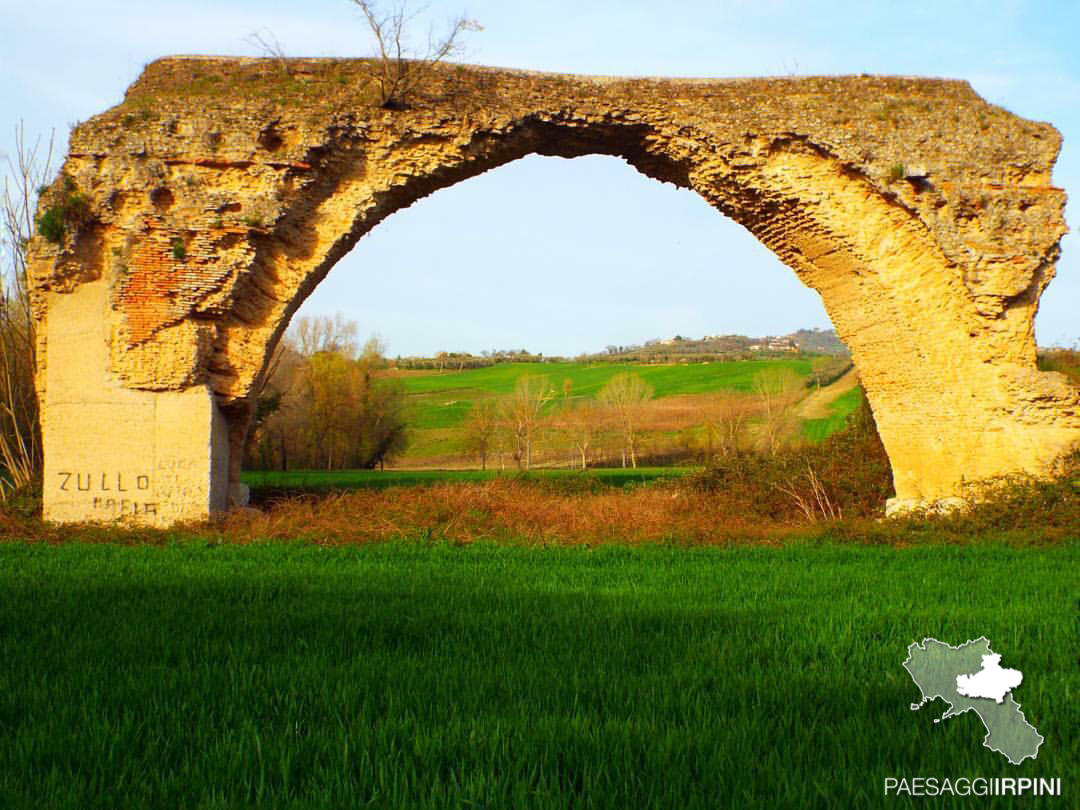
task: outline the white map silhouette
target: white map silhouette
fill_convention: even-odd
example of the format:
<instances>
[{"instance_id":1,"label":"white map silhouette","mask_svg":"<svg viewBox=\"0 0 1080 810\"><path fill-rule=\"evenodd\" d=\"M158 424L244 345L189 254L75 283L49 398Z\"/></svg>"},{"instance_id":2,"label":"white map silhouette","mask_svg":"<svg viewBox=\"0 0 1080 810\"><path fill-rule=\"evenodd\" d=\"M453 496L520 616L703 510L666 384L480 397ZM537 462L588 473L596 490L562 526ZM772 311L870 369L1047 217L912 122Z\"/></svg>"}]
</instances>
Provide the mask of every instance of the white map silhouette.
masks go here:
<instances>
[{"instance_id":1,"label":"white map silhouette","mask_svg":"<svg viewBox=\"0 0 1080 810\"><path fill-rule=\"evenodd\" d=\"M1005 695L1012 689L1020 685L1024 677L1019 670L1001 668L1000 663L1002 656L998 654L982 655L983 669L971 675L960 675L956 677L957 692L965 697L993 699L998 704L1002 703Z\"/></svg>"}]
</instances>

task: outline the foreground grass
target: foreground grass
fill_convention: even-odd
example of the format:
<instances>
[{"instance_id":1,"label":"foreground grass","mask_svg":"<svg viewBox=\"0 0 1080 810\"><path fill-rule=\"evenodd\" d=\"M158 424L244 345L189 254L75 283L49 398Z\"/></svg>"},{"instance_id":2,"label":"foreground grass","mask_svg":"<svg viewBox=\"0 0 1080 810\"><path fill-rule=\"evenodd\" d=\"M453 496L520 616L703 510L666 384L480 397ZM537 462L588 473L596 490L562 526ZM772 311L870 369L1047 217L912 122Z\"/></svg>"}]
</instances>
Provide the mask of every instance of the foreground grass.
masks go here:
<instances>
[{"instance_id":1,"label":"foreground grass","mask_svg":"<svg viewBox=\"0 0 1080 810\"><path fill-rule=\"evenodd\" d=\"M0 807L612 807L937 807L932 800L883 799L883 781L890 776L1060 777L1073 790L1080 745L1076 651L1077 544L1041 549L933 546L908 549L793 544L779 549L546 549L397 543L334 549L302 544L236 546L186 542L162 547L0 544ZM901 666L909 643L928 635L957 644L981 634L1026 678L1016 694L1028 719L1046 739L1037 759L1016 767L981 745L985 730L971 713L936 725L942 703L910 711L919 693Z\"/></svg>"}]
</instances>

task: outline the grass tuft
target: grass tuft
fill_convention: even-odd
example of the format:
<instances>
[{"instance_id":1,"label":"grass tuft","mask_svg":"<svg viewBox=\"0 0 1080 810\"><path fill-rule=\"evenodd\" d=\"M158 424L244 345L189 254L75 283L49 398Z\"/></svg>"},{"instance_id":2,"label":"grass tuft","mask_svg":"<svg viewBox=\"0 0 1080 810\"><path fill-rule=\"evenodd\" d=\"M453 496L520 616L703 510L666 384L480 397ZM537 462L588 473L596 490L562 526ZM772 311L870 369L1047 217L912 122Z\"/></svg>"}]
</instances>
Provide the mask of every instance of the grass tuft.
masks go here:
<instances>
[{"instance_id":1,"label":"grass tuft","mask_svg":"<svg viewBox=\"0 0 1080 810\"><path fill-rule=\"evenodd\" d=\"M68 228L80 226L89 216L90 200L88 195L78 190L73 178L65 174L58 189L47 190L49 203L36 221L37 232L49 242L55 244L62 244Z\"/></svg>"}]
</instances>

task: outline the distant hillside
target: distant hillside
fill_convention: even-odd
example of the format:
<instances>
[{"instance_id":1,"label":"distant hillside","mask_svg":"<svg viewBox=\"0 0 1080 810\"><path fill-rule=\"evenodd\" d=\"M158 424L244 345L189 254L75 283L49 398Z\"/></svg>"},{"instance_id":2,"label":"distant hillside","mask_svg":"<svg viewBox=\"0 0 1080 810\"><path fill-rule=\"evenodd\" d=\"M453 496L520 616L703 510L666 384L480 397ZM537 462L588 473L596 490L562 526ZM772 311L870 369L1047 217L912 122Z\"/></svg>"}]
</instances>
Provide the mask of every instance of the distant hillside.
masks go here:
<instances>
[{"instance_id":1,"label":"distant hillside","mask_svg":"<svg viewBox=\"0 0 1080 810\"><path fill-rule=\"evenodd\" d=\"M794 416L793 431L805 440L818 441L841 427L860 401L855 395L843 396L855 381L838 382L850 369L850 360L837 358L826 361L790 350L782 356L747 351L749 360L739 360L730 355L720 362L682 360L674 363L556 362L546 357L543 362L501 362L494 366L460 369L448 364L443 371L391 369L385 372L399 378L406 394L410 445L394 466L407 468L428 467L456 468L472 466L477 462L465 451L465 433L470 412L480 402L510 394L521 375L545 375L557 395L545 411L553 418L535 449L538 466L573 466L577 458L569 435L558 414L566 406L594 400L602 387L616 375L628 371L638 374L653 390L653 399L639 417L641 455L655 464L688 463L699 458L708 439L703 424L716 409L716 395L725 393L743 396L756 409L755 381L765 372L787 371L802 382L793 396L798 403L814 395ZM620 434L606 423L593 436L592 461L600 465L618 460ZM747 419L747 435L751 436L760 417L755 411ZM499 466L513 463L494 454L490 463Z\"/></svg>"},{"instance_id":2,"label":"distant hillside","mask_svg":"<svg viewBox=\"0 0 1080 810\"><path fill-rule=\"evenodd\" d=\"M724 335L706 335L699 339L678 335L668 338L656 338L639 345L622 346L610 345L603 352L579 357L580 362L619 361L640 363L745 359L767 356L779 356L802 353L847 356L850 352L833 330L803 329L787 335L756 337L732 334Z\"/></svg>"},{"instance_id":3,"label":"distant hillside","mask_svg":"<svg viewBox=\"0 0 1080 810\"><path fill-rule=\"evenodd\" d=\"M431 357L396 357L394 365L402 370L460 371L511 363L564 363L572 360L579 363L611 363L660 364L680 362L701 362L758 359L765 357L779 357L801 354L821 354L846 358L851 353L833 330L802 329L784 336L749 337L742 335L707 335L697 339L677 334L673 337L650 339L643 344L609 345L601 352L583 354L573 358L535 354L523 349L485 351L478 355L465 352L440 352Z\"/></svg>"},{"instance_id":4,"label":"distant hillside","mask_svg":"<svg viewBox=\"0 0 1080 810\"><path fill-rule=\"evenodd\" d=\"M794 341L803 352L843 356L849 355L851 350L841 341L833 329L824 330L818 329L807 330L801 329L785 337Z\"/></svg>"}]
</instances>

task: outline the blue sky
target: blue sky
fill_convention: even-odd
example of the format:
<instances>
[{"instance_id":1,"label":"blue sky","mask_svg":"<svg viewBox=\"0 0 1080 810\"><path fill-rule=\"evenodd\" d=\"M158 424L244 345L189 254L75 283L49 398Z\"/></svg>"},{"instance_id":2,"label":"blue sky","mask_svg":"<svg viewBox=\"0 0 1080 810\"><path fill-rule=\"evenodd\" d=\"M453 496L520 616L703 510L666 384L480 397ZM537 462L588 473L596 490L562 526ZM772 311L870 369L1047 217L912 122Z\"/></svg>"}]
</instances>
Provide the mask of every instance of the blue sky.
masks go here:
<instances>
[{"instance_id":1,"label":"blue sky","mask_svg":"<svg viewBox=\"0 0 1080 810\"><path fill-rule=\"evenodd\" d=\"M549 354L570 354L662 336L723 333L770 334L829 324L819 299L750 235L690 193L643 177L616 158L593 156L576 160L530 157L437 193L387 220L359 243L306 302L302 313L342 313L358 322L362 333L379 333L392 355L523 347ZM732 76L873 73L967 78L983 97L1024 117L1052 122L1066 137L1054 179L1076 199L1080 185L1080 2L740 2L641 2L433 0L421 21L423 31L465 9L485 27L469 37L468 61L498 66L613 75ZM21 118L29 134L55 132L62 148L70 125L116 104L147 61L171 53L254 54L245 38L253 29L269 28L291 55L366 55L370 44L355 9L347 0L187 0L98 0L94 3L0 0L0 153L13 151L13 127ZM1069 345L1080 342L1080 239L1071 231L1036 322L1039 343ZM1075 230L1080 211L1074 199L1066 213Z\"/></svg>"}]
</instances>

